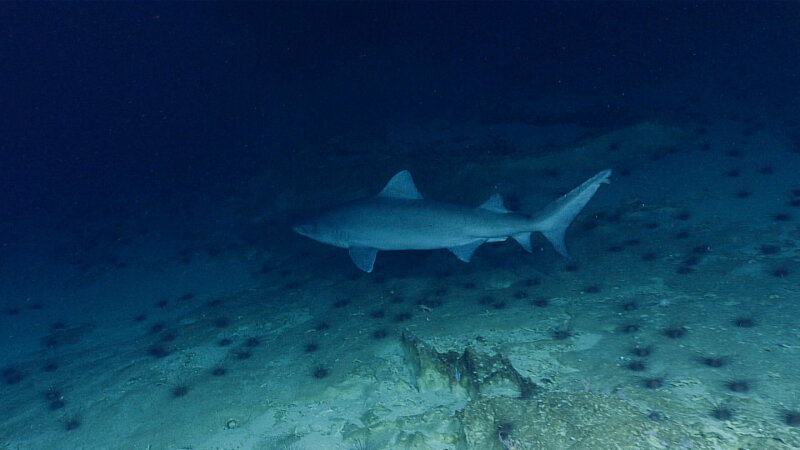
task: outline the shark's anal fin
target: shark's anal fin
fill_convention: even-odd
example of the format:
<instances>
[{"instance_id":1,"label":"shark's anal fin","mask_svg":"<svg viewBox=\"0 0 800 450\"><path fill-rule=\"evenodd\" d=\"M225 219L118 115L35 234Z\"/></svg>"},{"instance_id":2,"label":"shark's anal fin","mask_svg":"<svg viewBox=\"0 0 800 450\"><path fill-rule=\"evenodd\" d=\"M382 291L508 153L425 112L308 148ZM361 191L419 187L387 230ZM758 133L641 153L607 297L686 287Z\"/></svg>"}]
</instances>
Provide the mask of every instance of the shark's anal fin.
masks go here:
<instances>
[{"instance_id":1,"label":"shark's anal fin","mask_svg":"<svg viewBox=\"0 0 800 450\"><path fill-rule=\"evenodd\" d=\"M449 248L447 249L457 256L461 261L465 262L469 262L477 248L481 245L487 240L481 239L468 244Z\"/></svg>"},{"instance_id":2,"label":"shark's anal fin","mask_svg":"<svg viewBox=\"0 0 800 450\"><path fill-rule=\"evenodd\" d=\"M369 247L349 247L349 254L352 260L357 267L362 270L369 273L373 271L374 264L378 251L377 249Z\"/></svg>"},{"instance_id":3,"label":"shark's anal fin","mask_svg":"<svg viewBox=\"0 0 800 450\"><path fill-rule=\"evenodd\" d=\"M531 253L532 251L531 236L531 232L525 232L523 233L519 233L512 236L527 252Z\"/></svg>"},{"instance_id":4,"label":"shark's anal fin","mask_svg":"<svg viewBox=\"0 0 800 450\"><path fill-rule=\"evenodd\" d=\"M403 170L392 177L385 187L378 195L378 197L389 198L395 198L413 200L418 200L423 198L417 189L411 175L407 170Z\"/></svg>"}]
</instances>

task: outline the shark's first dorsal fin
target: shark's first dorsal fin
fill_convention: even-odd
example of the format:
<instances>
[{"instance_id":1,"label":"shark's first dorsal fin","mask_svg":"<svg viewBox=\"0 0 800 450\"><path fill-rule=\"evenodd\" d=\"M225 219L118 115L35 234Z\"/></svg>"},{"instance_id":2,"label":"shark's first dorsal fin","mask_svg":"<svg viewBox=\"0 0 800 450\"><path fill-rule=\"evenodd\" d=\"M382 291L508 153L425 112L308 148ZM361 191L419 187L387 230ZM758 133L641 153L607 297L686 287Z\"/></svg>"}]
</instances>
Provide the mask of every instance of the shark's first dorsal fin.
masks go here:
<instances>
[{"instance_id":1,"label":"shark's first dorsal fin","mask_svg":"<svg viewBox=\"0 0 800 450\"><path fill-rule=\"evenodd\" d=\"M504 206L504 202L501 194L497 193L492 195L489 199L479 206L479 208L499 213L509 213L510 211Z\"/></svg>"},{"instance_id":2,"label":"shark's first dorsal fin","mask_svg":"<svg viewBox=\"0 0 800 450\"><path fill-rule=\"evenodd\" d=\"M415 186L412 176L408 170L403 170L392 177L385 187L378 195L378 197L404 199L421 199L423 198Z\"/></svg>"}]
</instances>

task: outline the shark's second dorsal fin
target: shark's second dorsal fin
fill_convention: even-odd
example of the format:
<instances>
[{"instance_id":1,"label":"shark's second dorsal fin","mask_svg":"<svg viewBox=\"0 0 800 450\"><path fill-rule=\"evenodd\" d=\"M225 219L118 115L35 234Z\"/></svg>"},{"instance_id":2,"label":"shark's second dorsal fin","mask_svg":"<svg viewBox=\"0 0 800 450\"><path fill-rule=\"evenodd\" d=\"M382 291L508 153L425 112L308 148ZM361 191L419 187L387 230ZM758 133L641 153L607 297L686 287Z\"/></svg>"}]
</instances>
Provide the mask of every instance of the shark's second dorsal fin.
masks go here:
<instances>
[{"instance_id":1,"label":"shark's second dorsal fin","mask_svg":"<svg viewBox=\"0 0 800 450\"><path fill-rule=\"evenodd\" d=\"M479 206L479 208L499 213L509 213L510 211L504 206L504 202L501 194L497 193L492 195L489 199Z\"/></svg>"},{"instance_id":2,"label":"shark's second dorsal fin","mask_svg":"<svg viewBox=\"0 0 800 450\"><path fill-rule=\"evenodd\" d=\"M412 176L408 170L403 170L392 177L385 187L378 195L378 197L388 198L409 199L421 199L423 198L415 186Z\"/></svg>"}]
</instances>

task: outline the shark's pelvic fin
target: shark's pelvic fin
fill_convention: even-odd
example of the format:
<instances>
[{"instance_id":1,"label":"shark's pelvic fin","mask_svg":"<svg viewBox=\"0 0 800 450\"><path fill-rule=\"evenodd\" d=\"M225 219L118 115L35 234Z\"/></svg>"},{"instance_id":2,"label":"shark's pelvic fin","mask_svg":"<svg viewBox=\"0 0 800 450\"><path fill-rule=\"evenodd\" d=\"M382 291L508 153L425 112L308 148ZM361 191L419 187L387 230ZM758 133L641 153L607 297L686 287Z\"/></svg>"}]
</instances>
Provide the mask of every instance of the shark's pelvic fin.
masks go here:
<instances>
[{"instance_id":1,"label":"shark's pelvic fin","mask_svg":"<svg viewBox=\"0 0 800 450\"><path fill-rule=\"evenodd\" d=\"M357 267L362 270L369 273L372 272L378 251L377 249L368 247L349 247L349 254L352 260Z\"/></svg>"},{"instance_id":2,"label":"shark's pelvic fin","mask_svg":"<svg viewBox=\"0 0 800 450\"><path fill-rule=\"evenodd\" d=\"M601 184L607 184L611 172L610 168L602 171L550 204L537 214L534 219L539 224L538 228L554 247L556 251L565 257L569 257L564 240L566 230L577 215L593 196Z\"/></svg>"},{"instance_id":3,"label":"shark's pelvic fin","mask_svg":"<svg viewBox=\"0 0 800 450\"><path fill-rule=\"evenodd\" d=\"M509 213L510 211L505 207L503 199L500 193L496 193L483 203L478 208L500 213Z\"/></svg>"},{"instance_id":4,"label":"shark's pelvic fin","mask_svg":"<svg viewBox=\"0 0 800 450\"><path fill-rule=\"evenodd\" d=\"M486 239L481 239L468 244L455 247L448 248L451 252L457 256L461 261L465 262L469 262L477 248L485 242L486 242Z\"/></svg>"},{"instance_id":5,"label":"shark's pelvic fin","mask_svg":"<svg viewBox=\"0 0 800 450\"><path fill-rule=\"evenodd\" d=\"M385 187L378 195L378 197L404 199L419 200L423 198L415 186L413 179L409 171L403 170L392 177Z\"/></svg>"}]
</instances>

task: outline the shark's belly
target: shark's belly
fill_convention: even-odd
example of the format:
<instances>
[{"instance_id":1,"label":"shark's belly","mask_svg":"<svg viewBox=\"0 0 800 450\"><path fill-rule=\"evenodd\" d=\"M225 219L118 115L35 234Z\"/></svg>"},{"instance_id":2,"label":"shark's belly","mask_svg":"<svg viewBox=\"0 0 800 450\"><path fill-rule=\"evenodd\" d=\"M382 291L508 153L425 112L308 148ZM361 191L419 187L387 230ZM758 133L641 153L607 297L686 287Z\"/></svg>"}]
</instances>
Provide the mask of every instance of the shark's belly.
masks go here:
<instances>
[{"instance_id":1,"label":"shark's belly","mask_svg":"<svg viewBox=\"0 0 800 450\"><path fill-rule=\"evenodd\" d=\"M396 208L383 214L376 214L360 222L351 226L349 240L352 245L375 248L381 250L427 250L457 247L481 240L501 240L509 235L509 228L513 228L491 213L487 214L477 213L470 209L428 210Z\"/></svg>"},{"instance_id":2,"label":"shark's belly","mask_svg":"<svg viewBox=\"0 0 800 450\"><path fill-rule=\"evenodd\" d=\"M372 233L362 236L353 236L351 241L354 245L366 247L370 247L382 250L426 250L447 248L459 246L481 239L459 233L447 234L443 234L435 231L421 232L412 232L406 229L403 229L396 232L376 233Z\"/></svg>"}]
</instances>

